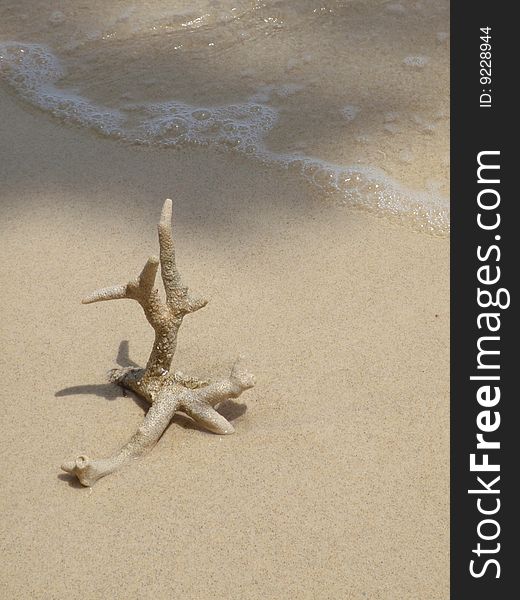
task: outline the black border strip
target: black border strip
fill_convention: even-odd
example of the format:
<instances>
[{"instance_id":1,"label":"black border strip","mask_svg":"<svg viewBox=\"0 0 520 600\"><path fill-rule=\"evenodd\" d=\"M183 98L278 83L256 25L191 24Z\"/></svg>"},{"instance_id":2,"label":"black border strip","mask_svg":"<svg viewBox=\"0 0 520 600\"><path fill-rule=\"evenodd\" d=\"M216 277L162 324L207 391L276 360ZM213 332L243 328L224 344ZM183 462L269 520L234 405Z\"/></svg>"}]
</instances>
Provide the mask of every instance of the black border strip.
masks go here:
<instances>
[{"instance_id":1,"label":"black border strip","mask_svg":"<svg viewBox=\"0 0 520 600\"><path fill-rule=\"evenodd\" d=\"M519 54L515 42L520 33L512 13L514 7L512 3L475 0L467 2L452 0L451 17L451 345L451 599L456 600L497 600L515 597L515 579L520 570L517 564L518 549L515 543L516 513L520 507L515 488L520 452L520 432L518 415L519 393L515 378L519 353L515 338L520 335L518 324L516 282L520 274L519 228L515 219L520 200L520 193L512 188L520 166L515 164L519 152L513 145L513 130L518 130L518 120L512 106L518 71L514 63ZM487 340L481 343L500 351L499 355L481 356L483 365L499 364L499 369L477 369L477 341L481 336L490 335L485 326L479 329L477 322L479 314L493 311L500 314L500 330L494 333L500 340ZM480 387L493 383L469 378L499 374L500 400L493 408L480 405L476 395ZM480 78L481 27L491 27L491 84L483 85ZM485 308L478 306L477 287L496 293L499 288L507 289L512 297L509 308ZM489 420L480 423L493 428L500 412L500 424L495 431L484 433L485 439L499 441L501 449L477 450L478 414L489 410ZM499 155L481 155L481 161L500 165L499 173L500 183L477 183L478 154L484 151L500 151ZM484 189L494 189L501 197L497 209L482 211L477 202L478 193ZM484 453L488 454L490 464L500 464L500 472L470 472L470 454L476 454L476 462L482 462ZM494 540L479 539L478 526L485 519L496 520L501 531ZM470 489L484 489L477 479L478 475L489 484L496 476L501 478L491 489L501 493L467 494ZM482 276L495 277L500 267L500 281L493 285L478 283L477 269L488 264L491 271L481 271ZM479 211L489 224L500 213L500 225L491 230L482 230L477 221ZM494 523L488 522L480 526L480 533L492 538L498 529ZM480 96L491 88L491 107L480 107ZM500 258L497 250L491 250L487 260L479 260L476 249L481 246L481 256L485 256L492 245L499 246ZM481 508L490 511L501 505L496 515L485 515L478 511L478 498ZM496 192L486 192L480 198L489 204ZM483 179L494 179L493 171L481 171ZM474 578L469 571L472 559L474 572L483 576ZM476 553L478 543L490 553ZM498 564L485 562L494 558L500 566L500 575L497 579Z\"/></svg>"}]
</instances>

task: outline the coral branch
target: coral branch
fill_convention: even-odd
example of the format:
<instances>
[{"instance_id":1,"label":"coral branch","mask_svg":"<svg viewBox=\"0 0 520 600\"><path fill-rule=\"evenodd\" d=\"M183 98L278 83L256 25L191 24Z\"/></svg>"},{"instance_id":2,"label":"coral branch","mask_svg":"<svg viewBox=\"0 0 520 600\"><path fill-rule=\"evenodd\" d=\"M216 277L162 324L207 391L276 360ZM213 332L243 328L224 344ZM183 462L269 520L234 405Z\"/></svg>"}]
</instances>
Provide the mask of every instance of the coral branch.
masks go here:
<instances>
[{"instance_id":1,"label":"coral branch","mask_svg":"<svg viewBox=\"0 0 520 600\"><path fill-rule=\"evenodd\" d=\"M168 198L164 204L158 226L159 241L160 249L161 274L166 295L167 303L175 314L182 315L196 311L203 307L207 304L207 300L200 298L192 298L188 293L188 289L182 285L181 278L176 266L175 257L175 251L171 226L172 212L172 201Z\"/></svg>"},{"instance_id":2,"label":"coral branch","mask_svg":"<svg viewBox=\"0 0 520 600\"><path fill-rule=\"evenodd\" d=\"M143 299L149 298L153 290L157 272L159 264L159 260L154 256L149 258L137 280L137 293L141 295Z\"/></svg>"},{"instance_id":3,"label":"coral branch","mask_svg":"<svg viewBox=\"0 0 520 600\"><path fill-rule=\"evenodd\" d=\"M181 284L181 279L176 267L174 246L171 226L172 214L172 201L168 198L163 205L160 220L158 226L159 243L160 247L161 275L168 302L173 302L182 287Z\"/></svg>"},{"instance_id":4,"label":"coral branch","mask_svg":"<svg viewBox=\"0 0 520 600\"><path fill-rule=\"evenodd\" d=\"M205 429L218 434L225 435L234 433L234 428L232 424L214 409L204 402L195 401L189 406L184 409L187 415L191 417L195 422Z\"/></svg>"},{"instance_id":5,"label":"coral branch","mask_svg":"<svg viewBox=\"0 0 520 600\"><path fill-rule=\"evenodd\" d=\"M98 290L85 297L82 301L83 304L88 304L96 302L117 299L134 299L144 306L148 305L152 294L159 262L157 258L152 255L148 260L138 278L129 282L125 285L118 285Z\"/></svg>"},{"instance_id":6,"label":"coral branch","mask_svg":"<svg viewBox=\"0 0 520 600\"><path fill-rule=\"evenodd\" d=\"M157 402L153 404L147 413L143 422L127 444L123 446L119 452L109 458L92 460L85 456L78 457L75 461L64 463L61 468L68 473L76 475L82 484L89 487L99 479L117 470L133 459L140 457L151 448L160 438L175 413L179 403L179 399L168 391L164 391L157 397Z\"/></svg>"},{"instance_id":7,"label":"coral branch","mask_svg":"<svg viewBox=\"0 0 520 600\"><path fill-rule=\"evenodd\" d=\"M128 298L127 291L127 285L119 285L105 288L93 292L82 300L82 304L88 304L107 300Z\"/></svg>"},{"instance_id":8,"label":"coral branch","mask_svg":"<svg viewBox=\"0 0 520 600\"><path fill-rule=\"evenodd\" d=\"M116 369L111 372L110 380L136 393L152 405L142 424L130 440L119 452L108 458L93 460L84 455L62 465L63 470L76 476L83 485L90 486L100 478L119 469L131 460L144 454L157 442L177 410L184 412L195 420L202 427L217 434L229 434L234 432L234 427L213 408L226 399L235 398L254 385L254 377L236 361L229 377L211 383L191 377L186 377L178 372L171 374L170 369L177 342L177 335L184 316L201 308L207 304L206 299L190 297L187 288L183 286L175 263L175 251L171 226L172 200L165 200L158 227L160 258L150 257L139 276L125 285L119 285L95 291L81 302L88 304L108 300L129 298L136 300L143 308L145 315L155 332L154 344L145 369L135 368ZM159 263L166 296L166 303L161 301L158 292L154 287Z\"/></svg>"}]
</instances>

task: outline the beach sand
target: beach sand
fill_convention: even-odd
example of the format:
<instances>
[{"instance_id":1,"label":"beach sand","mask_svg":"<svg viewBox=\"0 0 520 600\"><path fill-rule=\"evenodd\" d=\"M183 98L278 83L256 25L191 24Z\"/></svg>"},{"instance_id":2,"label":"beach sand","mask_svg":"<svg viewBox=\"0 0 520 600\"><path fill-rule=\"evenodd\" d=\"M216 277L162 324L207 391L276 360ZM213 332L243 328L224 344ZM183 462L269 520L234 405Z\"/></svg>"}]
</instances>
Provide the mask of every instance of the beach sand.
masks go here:
<instances>
[{"instance_id":1,"label":"beach sand","mask_svg":"<svg viewBox=\"0 0 520 600\"><path fill-rule=\"evenodd\" d=\"M234 599L435 600L449 597L448 239L421 233L378 216L316 200L311 189L288 172L202 148L158 149L125 145L74 127L65 127L39 111L19 104L4 89L0 90L1 280L2 461L0 507L1 597L12 599ZM187 285L211 300L205 309L184 320L174 366L197 375L226 373L239 353L256 376L257 386L221 410L235 423L236 435L223 437L193 429L183 417L176 418L150 455L87 489L60 471L60 463L83 452L99 458L125 443L141 421L144 407L105 380L107 370L130 359L142 365L147 359L153 335L137 303L122 301L83 307L79 300L93 289L134 278L149 255L157 253L156 224L164 198L172 196L179 268Z\"/></svg>"}]
</instances>

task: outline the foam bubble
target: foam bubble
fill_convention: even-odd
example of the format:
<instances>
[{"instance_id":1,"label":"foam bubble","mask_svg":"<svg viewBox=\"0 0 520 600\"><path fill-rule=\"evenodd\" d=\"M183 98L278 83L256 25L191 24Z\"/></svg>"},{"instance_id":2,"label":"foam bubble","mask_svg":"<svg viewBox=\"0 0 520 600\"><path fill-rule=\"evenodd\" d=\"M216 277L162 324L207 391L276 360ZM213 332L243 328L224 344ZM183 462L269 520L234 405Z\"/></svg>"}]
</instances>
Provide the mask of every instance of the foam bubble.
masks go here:
<instances>
[{"instance_id":1,"label":"foam bubble","mask_svg":"<svg viewBox=\"0 0 520 600\"><path fill-rule=\"evenodd\" d=\"M391 135L395 135L401 132L401 126L394 122L390 122L385 124L383 128L385 132L391 134Z\"/></svg>"},{"instance_id":2,"label":"foam bubble","mask_svg":"<svg viewBox=\"0 0 520 600\"><path fill-rule=\"evenodd\" d=\"M436 35L436 40L438 44L445 44L448 40L450 36L449 32L445 32L441 31L443 32L437 32Z\"/></svg>"},{"instance_id":3,"label":"foam bubble","mask_svg":"<svg viewBox=\"0 0 520 600\"><path fill-rule=\"evenodd\" d=\"M265 134L272 128L277 119L277 113L271 108L252 102L215 107L199 107L176 101L137 105L132 106L142 113L142 118L136 129L129 137L136 135L141 142L151 143L158 141L167 145L177 144L182 141L207 145L216 144L245 148L261 148Z\"/></svg>"},{"instance_id":4,"label":"foam bubble","mask_svg":"<svg viewBox=\"0 0 520 600\"><path fill-rule=\"evenodd\" d=\"M398 15L403 15L406 13L406 9L402 4L398 3L394 3L386 5L385 6L385 11L388 13Z\"/></svg>"},{"instance_id":5,"label":"foam bubble","mask_svg":"<svg viewBox=\"0 0 520 600\"><path fill-rule=\"evenodd\" d=\"M352 105L346 105L341 109L341 113L345 119L345 120L349 122L354 120L359 112L360 112L360 108L358 106Z\"/></svg>"},{"instance_id":6,"label":"foam bubble","mask_svg":"<svg viewBox=\"0 0 520 600\"><path fill-rule=\"evenodd\" d=\"M408 56L404 58L403 63L406 66L411 68L422 69L427 65L429 61L429 57L421 55L417 55L415 56Z\"/></svg>"},{"instance_id":7,"label":"foam bubble","mask_svg":"<svg viewBox=\"0 0 520 600\"><path fill-rule=\"evenodd\" d=\"M389 123L397 121L399 118L399 113L391 111L384 114L384 121L385 123Z\"/></svg>"},{"instance_id":8,"label":"foam bubble","mask_svg":"<svg viewBox=\"0 0 520 600\"><path fill-rule=\"evenodd\" d=\"M411 221L420 229L437 234L448 233L450 220L449 205L435 187L422 192L408 190L389 178L384 171L375 167L346 167L311 158L296 157L286 157L287 164L290 168L299 170L306 179L325 192L332 192L346 205L353 206Z\"/></svg>"},{"instance_id":9,"label":"foam bubble","mask_svg":"<svg viewBox=\"0 0 520 600\"><path fill-rule=\"evenodd\" d=\"M52 12L48 19L50 24L53 25L59 25L65 22L66 18L63 12L62 12L58 10Z\"/></svg>"},{"instance_id":10,"label":"foam bubble","mask_svg":"<svg viewBox=\"0 0 520 600\"><path fill-rule=\"evenodd\" d=\"M431 135L435 132L435 125L432 123L424 119L418 115L413 115L412 119L415 124L418 125L419 130L423 133Z\"/></svg>"},{"instance_id":11,"label":"foam bubble","mask_svg":"<svg viewBox=\"0 0 520 600\"><path fill-rule=\"evenodd\" d=\"M59 61L46 47L35 44L3 43L0 46L0 73L6 81L12 85L23 98L43 109L64 120L85 124L97 130L101 133L110 135L120 133L123 119L120 111L98 106L79 96L70 91L60 89L55 85L65 74Z\"/></svg>"},{"instance_id":12,"label":"foam bubble","mask_svg":"<svg viewBox=\"0 0 520 600\"><path fill-rule=\"evenodd\" d=\"M266 103L274 98L283 99L287 98L303 90L306 86L296 83L288 83L281 85L265 85L258 88L257 92L252 96L251 100L261 103Z\"/></svg>"}]
</instances>

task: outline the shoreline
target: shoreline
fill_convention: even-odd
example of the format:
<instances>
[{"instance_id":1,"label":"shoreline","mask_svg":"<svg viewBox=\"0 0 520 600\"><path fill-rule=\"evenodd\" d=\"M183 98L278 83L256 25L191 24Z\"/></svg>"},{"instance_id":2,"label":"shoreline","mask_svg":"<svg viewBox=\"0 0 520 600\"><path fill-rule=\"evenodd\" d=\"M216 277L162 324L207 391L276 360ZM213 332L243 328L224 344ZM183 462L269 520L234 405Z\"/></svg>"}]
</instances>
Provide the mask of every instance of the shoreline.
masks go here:
<instances>
[{"instance_id":1,"label":"shoreline","mask_svg":"<svg viewBox=\"0 0 520 600\"><path fill-rule=\"evenodd\" d=\"M165 131L154 135L146 131L145 118L141 128L126 126L126 119L132 120L128 111L99 106L69 90L55 87L54 76L46 82L28 80L24 85L17 80L28 78L23 67L17 73L14 62L6 71L4 85L17 103L21 102L24 108L44 114L52 121L70 127L84 129L91 135L129 146L171 151L196 151L201 148L212 153L229 153L231 160L245 159L253 163L252 168L265 168L290 172L310 186L314 195L321 195L324 202L357 210L364 210L431 235L449 236L449 201L438 190L409 187L377 166L361 162L341 164L312 154L278 152L265 144L270 136L273 123L266 131L251 129L252 143L242 148L240 140L234 139L231 133L220 138L204 133L207 126L195 120L185 133L187 137L168 138ZM251 96L243 105L229 105L239 111L236 124L226 123L235 130L250 110L265 112L264 120L279 121L280 114L275 110L253 101ZM13 46L26 46L26 56L34 46L45 54L39 59L52 65L54 56L47 47L36 44L18 44L13 42ZM221 106L206 107L193 105L190 110L212 113L226 110ZM183 102L177 105L172 100L169 110L176 115L183 106L182 113L189 109ZM417 168L410 164L407 172L417 174ZM99 114L105 115L107 122L99 122ZM222 128L217 118L212 127ZM185 118L193 120L190 114L185 114ZM14 68L14 74L8 71Z\"/></svg>"}]
</instances>

